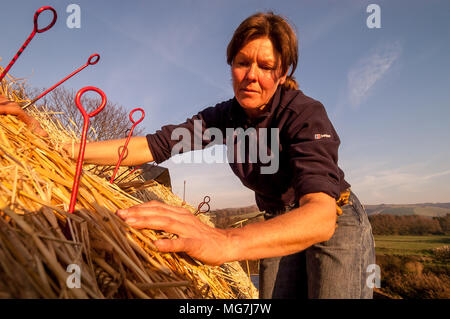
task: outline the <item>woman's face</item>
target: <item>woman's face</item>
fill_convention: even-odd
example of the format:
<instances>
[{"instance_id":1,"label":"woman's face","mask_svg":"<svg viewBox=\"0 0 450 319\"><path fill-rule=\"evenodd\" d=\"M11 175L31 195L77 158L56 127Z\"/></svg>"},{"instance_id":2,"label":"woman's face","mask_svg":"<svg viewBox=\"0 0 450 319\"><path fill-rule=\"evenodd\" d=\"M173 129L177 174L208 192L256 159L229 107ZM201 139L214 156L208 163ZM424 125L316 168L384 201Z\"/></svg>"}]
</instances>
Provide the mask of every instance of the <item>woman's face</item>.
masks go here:
<instances>
[{"instance_id":1,"label":"woman's face","mask_svg":"<svg viewBox=\"0 0 450 319\"><path fill-rule=\"evenodd\" d=\"M255 116L262 112L274 94L279 84L284 84L287 73L282 76L278 55L274 50L272 43L269 38L264 37L253 40L247 43L236 55L233 60L231 68L233 87L236 99L250 117Z\"/></svg>"}]
</instances>

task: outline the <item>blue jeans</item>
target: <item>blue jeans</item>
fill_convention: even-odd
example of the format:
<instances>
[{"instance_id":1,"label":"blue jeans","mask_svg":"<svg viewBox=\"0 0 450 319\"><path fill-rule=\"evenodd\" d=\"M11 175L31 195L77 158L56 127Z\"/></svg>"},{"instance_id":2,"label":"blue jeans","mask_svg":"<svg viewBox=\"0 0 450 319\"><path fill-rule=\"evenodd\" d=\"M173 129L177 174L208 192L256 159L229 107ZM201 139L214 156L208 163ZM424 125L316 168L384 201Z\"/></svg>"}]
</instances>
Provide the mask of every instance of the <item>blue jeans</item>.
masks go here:
<instances>
[{"instance_id":1,"label":"blue jeans","mask_svg":"<svg viewBox=\"0 0 450 319\"><path fill-rule=\"evenodd\" d=\"M336 231L330 240L316 244L298 253L281 257L268 258L260 260L260 273L259 280L260 298L266 299L273 298L308 298L315 299L319 298L346 299L371 299L374 291L366 285L367 277L371 274L366 272L368 265L375 264L375 256L374 241L371 226L365 211L355 194L350 192L349 203L341 207L343 212L338 218Z\"/></svg>"}]
</instances>

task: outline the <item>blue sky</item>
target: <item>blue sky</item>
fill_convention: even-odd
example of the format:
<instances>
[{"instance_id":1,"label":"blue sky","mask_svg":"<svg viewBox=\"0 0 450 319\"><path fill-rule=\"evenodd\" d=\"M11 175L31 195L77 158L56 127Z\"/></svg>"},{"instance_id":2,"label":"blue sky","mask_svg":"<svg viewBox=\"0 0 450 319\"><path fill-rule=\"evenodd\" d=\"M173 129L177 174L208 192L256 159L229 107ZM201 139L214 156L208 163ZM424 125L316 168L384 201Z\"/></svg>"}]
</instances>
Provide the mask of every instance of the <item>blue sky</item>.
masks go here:
<instances>
[{"instance_id":1,"label":"blue sky","mask_svg":"<svg viewBox=\"0 0 450 319\"><path fill-rule=\"evenodd\" d=\"M230 73L225 56L226 47L235 29L244 18L258 11L272 10L288 17L297 29L300 49L299 65L295 74L304 93L322 102L341 139L339 163L354 191L365 204L390 203L450 202L450 2L446 1L249 1L74 1L3 0L0 7L0 23L2 27L0 46L1 65L5 67L31 31L33 14L41 6L52 5L60 15L56 24L51 30L36 36L10 71L13 76L27 79L30 85L37 87L49 87L83 64L92 53L100 53L101 59L97 65L87 68L64 85L77 90L90 84L103 90L111 101L124 105L128 110L144 106L146 115L143 125L149 134L164 125L180 123L204 108L233 97ZM178 164L168 161L160 165L170 168L174 192L182 197L183 181L187 181L186 200L195 205L206 195L210 196L212 209L254 205L254 194L242 186L227 164ZM66 26L66 8L71 2L81 6L81 29L71 29ZM368 29L366 7L373 2L381 7L381 29ZM50 18L43 15L42 25Z\"/></svg>"}]
</instances>

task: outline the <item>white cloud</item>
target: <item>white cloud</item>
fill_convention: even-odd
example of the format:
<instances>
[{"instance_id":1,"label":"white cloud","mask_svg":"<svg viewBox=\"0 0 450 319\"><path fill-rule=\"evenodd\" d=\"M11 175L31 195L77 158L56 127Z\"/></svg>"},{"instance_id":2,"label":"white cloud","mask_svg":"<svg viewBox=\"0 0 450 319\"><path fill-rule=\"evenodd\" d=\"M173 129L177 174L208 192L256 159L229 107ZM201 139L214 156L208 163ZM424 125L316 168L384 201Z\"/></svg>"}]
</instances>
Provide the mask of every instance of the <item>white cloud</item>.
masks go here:
<instances>
[{"instance_id":1,"label":"white cloud","mask_svg":"<svg viewBox=\"0 0 450 319\"><path fill-rule=\"evenodd\" d=\"M367 56L362 58L352 66L348 73L348 98L350 103L353 108L358 108L363 101L367 98L375 84L383 78L392 66L394 62L398 59L401 53L402 49L401 45L397 41L395 43L379 47Z\"/></svg>"},{"instance_id":2,"label":"white cloud","mask_svg":"<svg viewBox=\"0 0 450 319\"><path fill-rule=\"evenodd\" d=\"M437 178L450 174L450 170L446 170L430 174L422 171L430 168L422 163L417 163L406 166L369 172L365 174L354 175L354 178L349 178L352 185L352 189L360 196L362 201L368 204L384 203L399 204L426 202L442 202L450 200L448 196L450 189L450 183L441 180L437 180Z\"/></svg>"},{"instance_id":3,"label":"white cloud","mask_svg":"<svg viewBox=\"0 0 450 319\"><path fill-rule=\"evenodd\" d=\"M423 178L423 179L427 180L428 179L439 177L447 175L450 175L450 170L446 170L444 171L428 175Z\"/></svg>"}]
</instances>

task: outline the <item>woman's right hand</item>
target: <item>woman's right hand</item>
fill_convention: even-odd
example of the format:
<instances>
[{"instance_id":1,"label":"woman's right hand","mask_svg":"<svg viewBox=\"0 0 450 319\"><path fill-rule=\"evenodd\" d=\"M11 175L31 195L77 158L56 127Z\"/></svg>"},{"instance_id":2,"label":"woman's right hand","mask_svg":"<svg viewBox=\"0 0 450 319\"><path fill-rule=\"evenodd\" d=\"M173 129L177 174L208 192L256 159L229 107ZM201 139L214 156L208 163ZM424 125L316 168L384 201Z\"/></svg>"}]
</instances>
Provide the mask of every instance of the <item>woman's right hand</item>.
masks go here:
<instances>
[{"instance_id":1,"label":"woman's right hand","mask_svg":"<svg viewBox=\"0 0 450 319\"><path fill-rule=\"evenodd\" d=\"M11 101L2 95L0 93L0 114L7 114L17 116L17 118L24 122L33 132L42 137L48 137L47 132L42 128L37 120L30 116L16 103Z\"/></svg>"}]
</instances>

